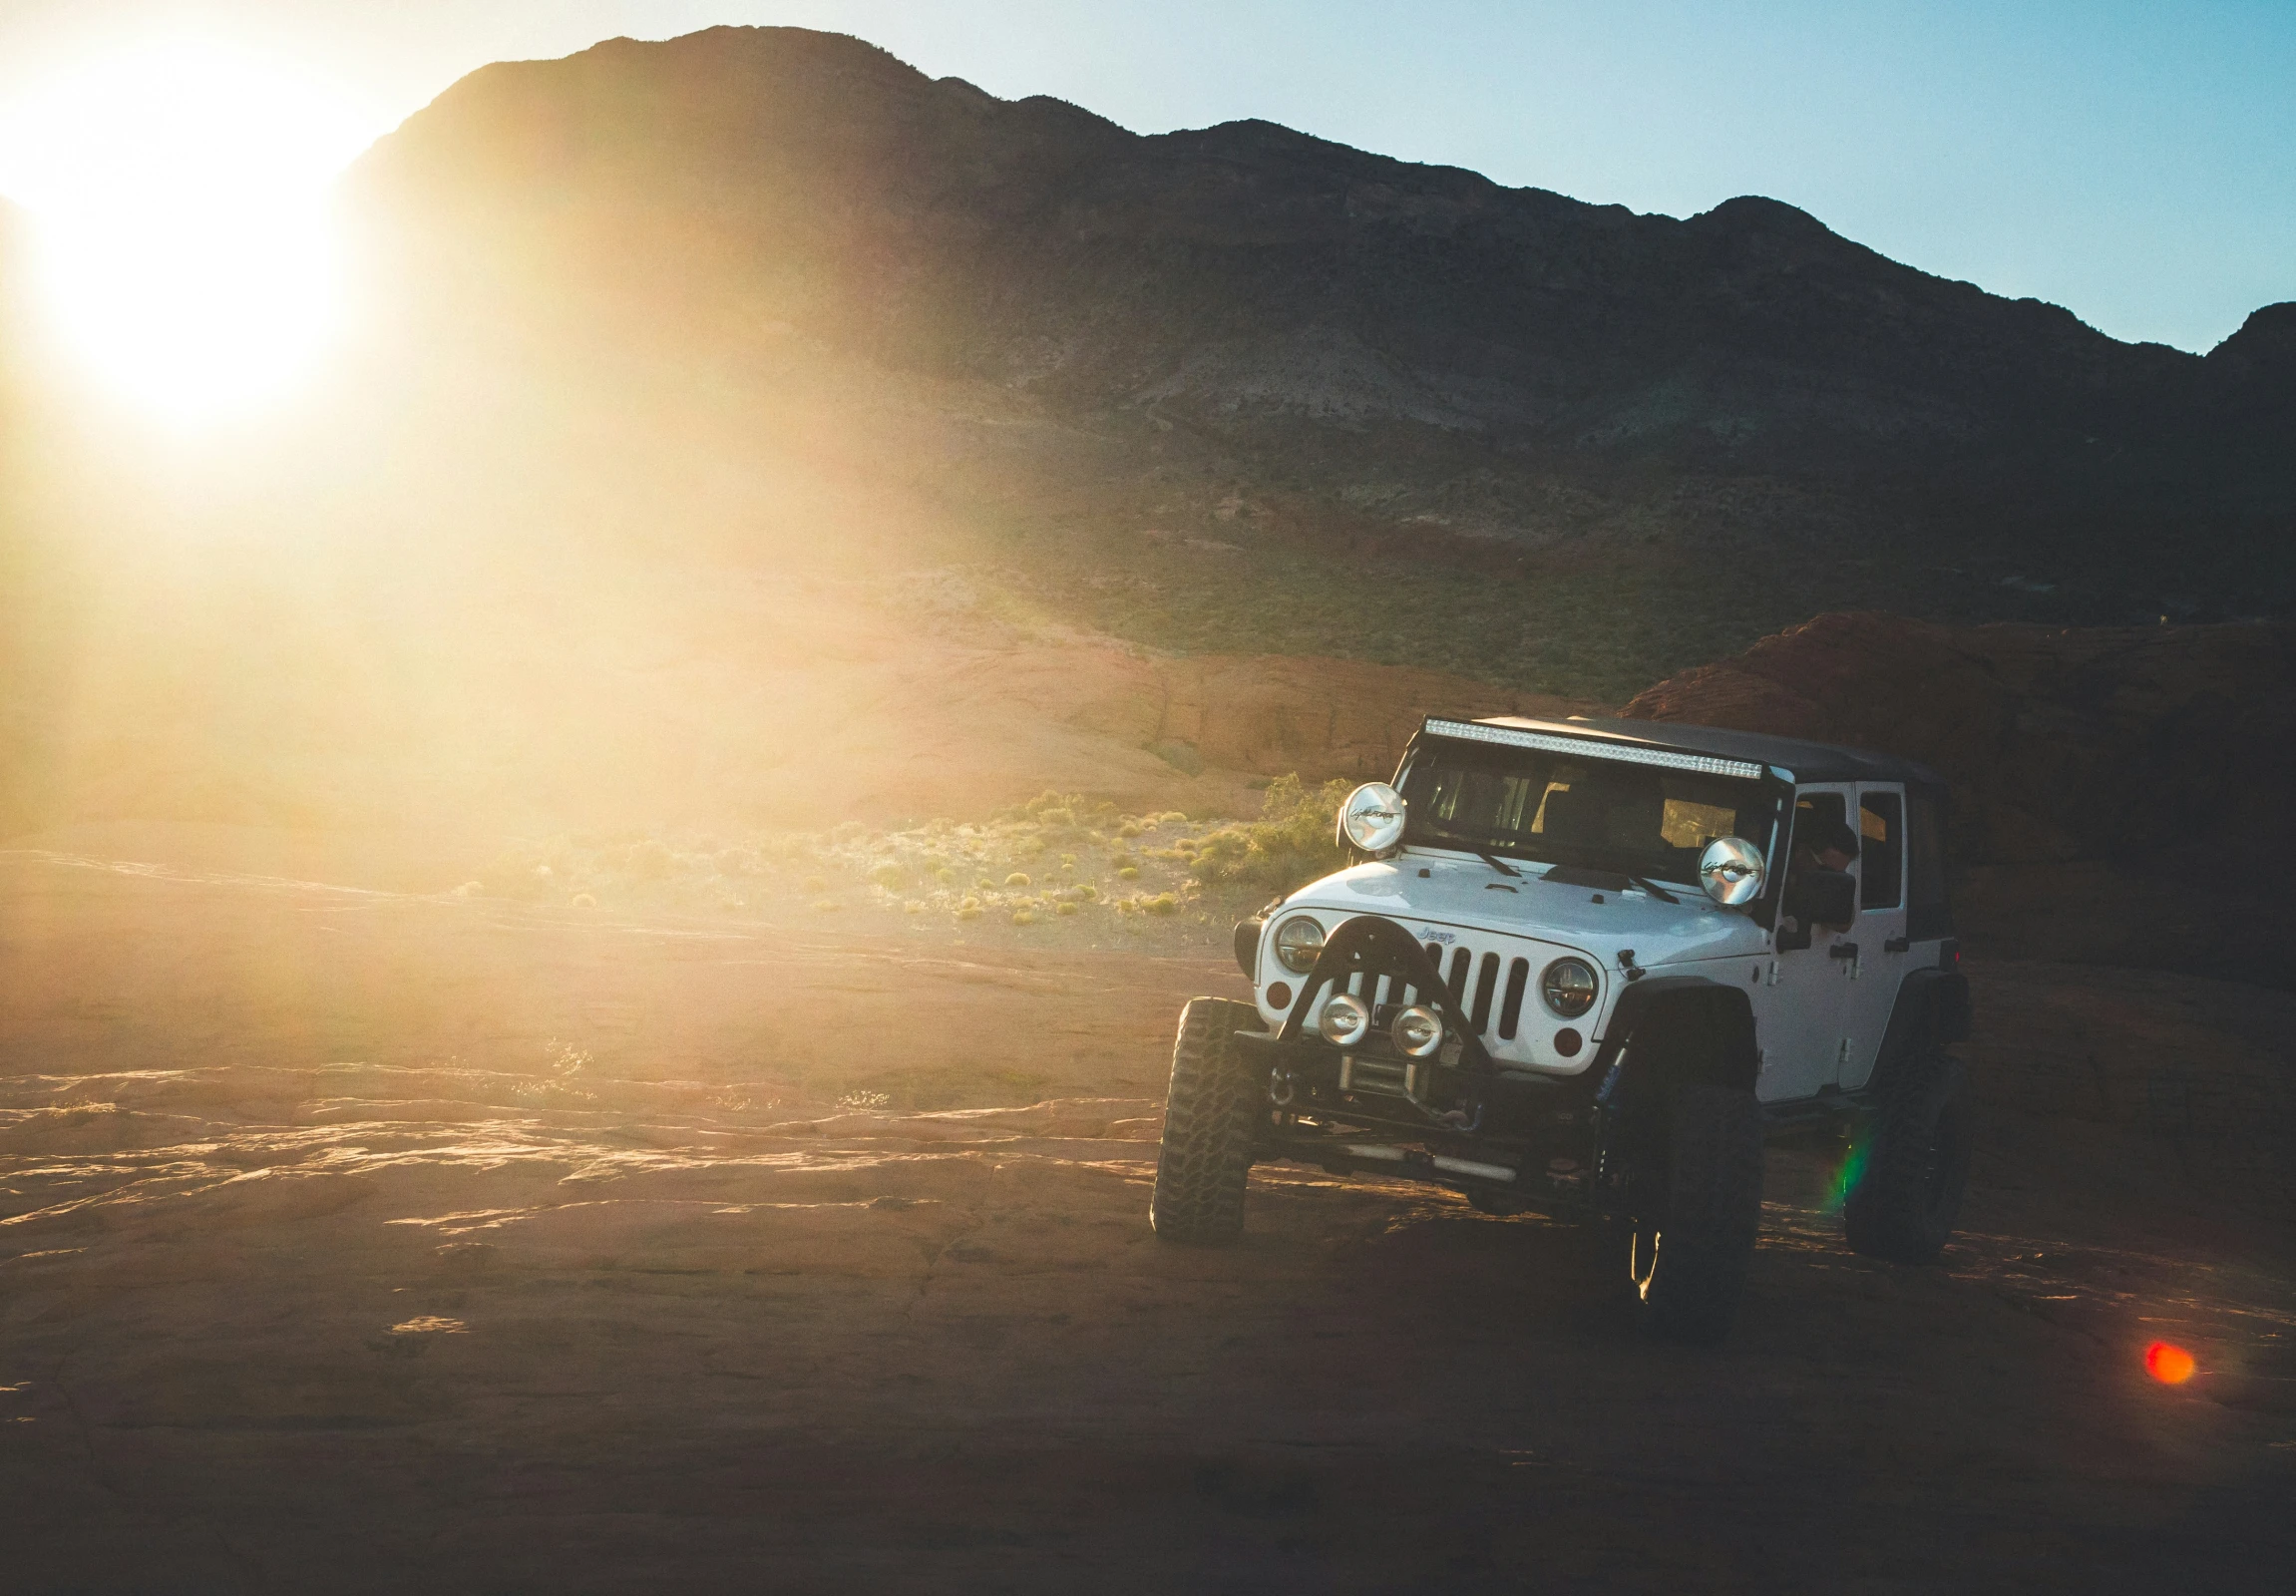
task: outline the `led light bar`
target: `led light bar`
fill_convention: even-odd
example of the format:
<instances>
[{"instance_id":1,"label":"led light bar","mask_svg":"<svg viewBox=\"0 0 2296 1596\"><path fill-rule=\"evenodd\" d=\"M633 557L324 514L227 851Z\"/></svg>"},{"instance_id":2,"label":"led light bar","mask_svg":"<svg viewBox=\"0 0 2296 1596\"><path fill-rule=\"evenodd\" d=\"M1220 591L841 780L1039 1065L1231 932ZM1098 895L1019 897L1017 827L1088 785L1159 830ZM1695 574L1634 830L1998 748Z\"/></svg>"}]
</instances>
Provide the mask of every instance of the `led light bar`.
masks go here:
<instances>
[{"instance_id":1,"label":"led light bar","mask_svg":"<svg viewBox=\"0 0 2296 1596\"><path fill-rule=\"evenodd\" d=\"M1467 722L1429 718L1423 724L1423 730L1431 735L1601 759L1625 763L1684 770L1747 780L1760 779L1766 767L1754 762L1693 754Z\"/></svg>"}]
</instances>

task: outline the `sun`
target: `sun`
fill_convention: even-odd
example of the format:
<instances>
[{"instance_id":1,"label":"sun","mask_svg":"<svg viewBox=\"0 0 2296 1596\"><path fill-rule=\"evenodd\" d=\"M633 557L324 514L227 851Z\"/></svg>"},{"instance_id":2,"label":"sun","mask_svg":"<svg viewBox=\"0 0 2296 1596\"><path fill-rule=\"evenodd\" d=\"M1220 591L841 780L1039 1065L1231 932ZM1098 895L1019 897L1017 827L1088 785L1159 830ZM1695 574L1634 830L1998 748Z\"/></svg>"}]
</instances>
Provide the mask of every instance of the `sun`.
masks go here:
<instances>
[{"instance_id":1,"label":"sun","mask_svg":"<svg viewBox=\"0 0 2296 1596\"><path fill-rule=\"evenodd\" d=\"M328 185L366 142L370 127L347 98L307 73L215 44L172 41L105 58L53 79L0 112L0 192L20 203L34 220L34 285L50 326L83 367L118 395L169 421L194 423L230 418L279 400L314 363L341 319L341 270L328 207Z\"/></svg>"}]
</instances>

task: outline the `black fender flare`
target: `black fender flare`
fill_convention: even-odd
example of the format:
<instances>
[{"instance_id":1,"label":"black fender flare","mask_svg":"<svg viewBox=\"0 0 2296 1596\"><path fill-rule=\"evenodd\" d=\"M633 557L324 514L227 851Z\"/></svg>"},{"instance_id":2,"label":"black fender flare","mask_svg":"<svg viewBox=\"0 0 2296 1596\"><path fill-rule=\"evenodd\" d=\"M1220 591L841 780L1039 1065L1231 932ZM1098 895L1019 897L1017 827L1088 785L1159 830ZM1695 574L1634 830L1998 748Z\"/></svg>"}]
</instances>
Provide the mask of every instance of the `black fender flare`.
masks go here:
<instances>
[{"instance_id":1,"label":"black fender flare","mask_svg":"<svg viewBox=\"0 0 2296 1596\"><path fill-rule=\"evenodd\" d=\"M1949 1044L1968 1040L1971 1027L1971 1004L1967 978L1955 970L1921 969L1907 973L1900 985L1872 1071L1858 1089L1878 1088L1890 1068L1927 1032L1934 1041Z\"/></svg>"},{"instance_id":2,"label":"black fender flare","mask_svg":"<svg viewBox=\"0 0 2296 1596\"><path fill-rule=\"evenodd\" d=\"M1606 1097L1615 1097L1615 1091L1603 1091L1611 1073L1639 1031L1655 1017L1690 1011L1712 1046L1691 1077L1694 1082L1753 1091L1759 1073L1760 1056L1750 998L1736 984L1719 982L1703 975L1649 976L1628 986L1607 1023L1594 1060L1587 1073ZM1637 1088L1659 1084L1647 1076L1628 1085Z\"/></svg>"}]
</instances>

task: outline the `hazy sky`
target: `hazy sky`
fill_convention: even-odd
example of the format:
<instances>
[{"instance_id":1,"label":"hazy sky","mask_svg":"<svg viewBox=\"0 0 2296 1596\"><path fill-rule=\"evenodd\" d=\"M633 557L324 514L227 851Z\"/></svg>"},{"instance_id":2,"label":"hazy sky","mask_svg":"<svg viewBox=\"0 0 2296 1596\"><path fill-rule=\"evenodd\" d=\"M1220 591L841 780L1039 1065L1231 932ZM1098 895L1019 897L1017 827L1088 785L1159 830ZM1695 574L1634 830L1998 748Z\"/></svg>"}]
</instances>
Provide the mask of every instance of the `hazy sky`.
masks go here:
<instances>
[{"instance_id":1,"label":"hazy sky","mask_svg":"<svg viewBox=\"0 0 2296 1596\"><path fill-rule=\"evenodd\" d=\"M489 59L559 56L618 34L658 39L719 23L791 23L849 32L879 43L932 75L959 75L1005 98L1049 92L1147 133L1255 116L1392 156L1473 168L1499 181L1684 216L1748 192L1800 204L1840 232L1926 270L2060 303L2112 335L2207 349L2260 303L2296 298L2296 0L2028 0L1818 4L1810 0L1419 0L1409 5L1339 0L0 0L0 101L68 61L158 32L206 34L309 65L359 99L378 134Z\"/></svg>"}]
</instances>

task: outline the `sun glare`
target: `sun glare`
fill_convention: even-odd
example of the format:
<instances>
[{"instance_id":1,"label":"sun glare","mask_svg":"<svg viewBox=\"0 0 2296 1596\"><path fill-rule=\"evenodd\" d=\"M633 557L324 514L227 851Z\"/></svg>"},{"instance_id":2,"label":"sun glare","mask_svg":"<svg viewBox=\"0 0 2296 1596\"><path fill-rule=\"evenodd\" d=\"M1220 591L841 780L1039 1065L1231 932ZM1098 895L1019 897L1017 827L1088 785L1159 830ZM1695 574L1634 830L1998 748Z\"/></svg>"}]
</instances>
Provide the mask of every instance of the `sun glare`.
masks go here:
<instances>
[{"instance_id":1,"label":"sun glare","mask_svg":"<svg viewBox=\"0 0 2296 1596\"><path fill-rule=\"evenodd\" d=\"M328 184L365 142L367 128L343 97L283 66L213 46L182 43L148 47L61 76L0 112L0 189L34 218L38 296L59 339L107 388L173 422L194 423L236 416L281 398L319 355L341 315L340 271L328 211Z\"/></svg>"}]
</instances>

